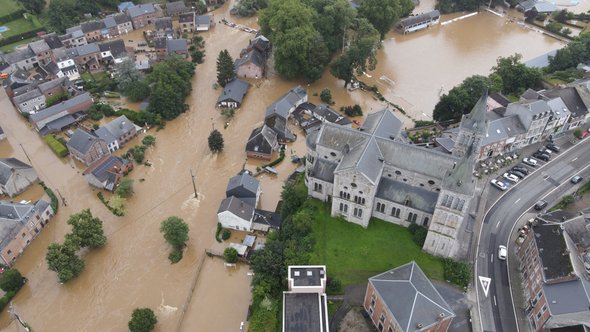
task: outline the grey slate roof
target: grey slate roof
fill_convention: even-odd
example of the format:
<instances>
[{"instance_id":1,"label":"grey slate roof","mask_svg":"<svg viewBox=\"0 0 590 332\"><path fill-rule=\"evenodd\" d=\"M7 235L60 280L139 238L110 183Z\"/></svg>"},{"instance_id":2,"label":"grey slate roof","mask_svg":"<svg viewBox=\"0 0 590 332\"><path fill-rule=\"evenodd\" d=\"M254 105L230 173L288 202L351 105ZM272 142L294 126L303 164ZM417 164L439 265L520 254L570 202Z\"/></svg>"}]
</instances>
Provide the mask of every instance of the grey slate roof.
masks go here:
<instances>
[{"instance_id":1,"label":"grey slate roof","mask_svg":"<svg viewBox=\"0 0 590 332\"><path fill-rule=\"evenodd\" d=\"M218 210L218 214L225 211L228 211L241 218L242 219L250 221L253 219L254 213L254 207L248 204L242 200L234 196L231 196L226 198L222 201Z\"/></svg>"},{"instance_id":2,"label":"grey slate roof","mask_svg":"<svg viewBox=\"0 0 590 332\"><path fill-rule=\"evenodd\" d=\"M288 112L295 107L296 103L302 99L307 97L307 92L301 86L297 86L292 89L282 96L276 101L267 108L265 117L267 118L276 114L277 115L285 119L289 116Z\"/></svg>"},{"instance_id":3,"label":"grey slate roof","mask_svg":"<svg viewBox=\"0 0 590 332\"><path fill-rule=\"evenodd\" d=\"M567 221L563 223L565 230L572 240L576 246L580 249L590 249L590 219L588 219L584 216L576 216L576 217Z\"/></svg>"},{"instance_id":4,"label":"grey slate roof","mask_svg":"<svg viewBox=\"0 0 590 332\"><path fill-rule=\"evenodd\" d=\"M41 66L44 70L53 75L57 75L60 71L60 69L55 62L51 61L44 66Z\"/></svg>"},{"instance_id":5,"label":"grey slate roof","mask_svg":"<svg viewBox=\"0 0 590 332\"><path fill-rule=\"evenodd\" d=\"M258 180L252 176L249 172L244 171L230 179L226 188L226 196L234 196L241 199L246 198L256 198L260 185Z\"/></svg>"},{"instance_id":6,"label":"grey slate roof","mask_svg":"<svg viewBox=\"0 0 590 332\"><path fill-rule=\"evenodd\" d=\"M112 28L117 26L117 24L114 18L115 17L111 15L106 17L103 20L104 24L106 28Z\"/></svg>"},{"instance_id":7,"label":"grey slate roof","mask_svg":"<svg viewBox=\"0 0 590 332\"><path fill-rule=\"evenodd\" d=\"M15 158L0 158L0 184L6 185L13 173L13 171L20 170L28 169L32 169L31 166Z\"/></svg>"},{"instance_id":8,"label":"grey slate roof","mask_svg":"<svg viewBox=\"0 0 590 332\"><path fill-rule=\"evenodd\" d=\"M83 154L87 153L88 151L95 141L101 139L83 130L78 128L71 137L67 144L68 149L73 149Z\"/></svg>"},{"instance_id":9,"label":"grey slate roof","mask_svg":"<svg viewBox=\"0 0 590 332\"><path fill-rule=\"evenodd\" d=\"M246 151L257 152L267 154L272 154L273 148L277 146L277 134L271 129L265 125L264 126L254 129L251 134L247 142L246 147Z\"/></svg>"},{"instance_id":10,"label":"grey slate roof","mask_svg":"<svg viewBox=\"0 0 590 332\"><path fill-rule=\"evenodd\" d=\"M124 115L123 115L111 121L103 126L114 136L118 138L131 131L132 131L135 125Z\"/></svg>"},{"instance_id":11,"label":"grey slate roof","mask_svg":"<svg viewBox=\"0 0 590 332\"><path fill-rule=\"evenodd\" d=\"M343 172L351 169L355 169L362 174L373 184L377 184L382 172L383 166L381 160L383 160L383 156L377 143L374 137L372 137L365 143L352 148L348 153L344 154L341 161L336 169L336 173Z\"/></svg>"},{"instance_id":12,"label":"grey slate roof","mask_svg":"<svg viewBox=\"0 0 590 332\"><path fill-rule=\"evenodd\" d=\"M36 98L42 95L43 95L40 90L36 89L35 89L20 95L15 96L13 99L14 103L18 105L29 100Z\"/></svg>"},{"instance_id":13,"label":"grey slate roof","mask_svg":"<svg viewBox=\"0 0 590 332\"><path fill-rule=\"evenodd\" d=\"M117 180L117 173L121 168L129 163L129 161L119 157L111 155L108 155L93 163L89 168L85 170L83 174L86 175L90 173L99 181L103 183L105 189L112 191L115 187Z\"/></svg>"},{"instance_id":14,"label":"grey slate roof","mask_svg":"<svg viewBox=\"0 0 590 332\"><path fill-rule=\"evenodd\" d=\"M117 25L126 23L127 22L131 22L131 17L128 15L124 13L120 14L117 14L113 16L112 16L114 20Z\"/></svg>"},{"instance_id":15,"label":"grey slate roof","mask_svg":"<svg viewBox=\"0 0 590 332\"><path fill-rule=\"evenodd\" d=\"M99 49L101 52L110 51L112 55L114 58L118 58L127 56L127 52L125 46L124 41L120 39L110 41L99 44Z\"/></svg>"},{"instance_id":16,"label":"grey slate roof","mask_svg":"<svg viewBox=\"0 0 590 332\"><path fill-rule=\"evenodd\" d=\"M40 200L34 204L36 205L15 203L4 201L0 201L0 250L3 250L17 235L17 234L28 221L36 209L39 211L44 211L48 206L47 202Z\"/></svg>"},{"instance_id":17,"label":"grey slate roof","mask_svg":"<svg viewBox=\"0 0 590 332\"><path fill-rule=\"evenodd\" d=\"M482 145L486 145L501 141L518 135L526 133L526 130L521 123L516 115L513 115L505 117L501 117L495 120L489 122L489 128L482 141ZM492 111L490 114L494 114Z\"/></svg>"},{"instance_id":18,"label":"grey slate roof","mask_svg":"<svg viewBox=\"0 0 590 332\"><path fill-rule=\"evenodd\" d=\"M445 317L455 317L454 312L416 263L413 261L399 267L370 278L369 281L373 286L401 327L402 331L415 331L419 322L425 327L438 323L441 313Z\"/></svg>"},{"instance_id":19,"label":"grey slate roof","mask_svg":"<svg viewBox=\"0 0 590 332\"><path fill-rule=\"evenodd\" d=\"M107 128L103 126L95 130L94 133L96 136L102 139L106 142L107 146L112 143L116 141L117 139Z\"/></svg>"},{"instance_id":20,"label":"grey slate roof","mask_svg":"<svg viewBox=\"0 0 590 332\"><path fill-rule=\"evenodd\" d=\"M588 109L581 98L577 90L573 87L567 87L562 89L556 89L550 90L543 92L543 95L550 98L561 97L561 98L571 113L571 116L575 118L586 115L588 113Z\"/></svg>"},{"instance_id":21,"label":"grey slate roof","mask_svg":"<svg viewBox=\"0 0 590 332\"><path fill-rule=\"evenodd\" d=\"M246 82L239 79L235 79L230 82L226 84L221 95L220 96L217 101L219 103L223 101L233 101L241 104L244 98L248 91L250 84Z\"/></svg>"},{"instance_id":22,"label":"grey slate roof","mask_svg":"<svg viewBox=\"0 0 590 332\"><path fill-rule=\"evenodd\" d=\"M167 39L166 47L168 52L170 53L175 52L186 52L188 51L187 40L183 39Z\"/></svg>"},{"instance_id":23,"label":"grey slate roof","mask_svg":"<svg viewBox=\"0 0 590 332\"><path fill-rule=\"evenodd\" d=\"M92 99L88 92L81 94L70 99L47 108L40 111L31 115L29 118L31 121L36 122L47 118L51 116L59 113L70 108L71 107L87 101Z\"/></svg>"},{"instance_id":24,"label":"grey slate roof","mask_svg":"<svg viewBox=\"0 0 590 332\"><path fill-rule=\"evenodd\" d=\"M324 159L318 158L314 164L310 175L318 179L328 182L333 183L334 179L334 173L338 165L337 163L331 162Z\"/></svg>"},{"instance_id":25,"label":"grey slate roof","mask_svg":"<svg viewBox=\"0 0 590 332\"><path fill-rule=\"evenodd\" d=\"M6 54L3 55L4 60L9 64L15 64L21 61L35 57L35 53L29 48L25 48L21 50L19 50Z\"/></svg>"},{"instance_id":26,"label":"grey slate roof","mask_svg":"<svg viewBox=\"0 0 590 332\"><path fill-rule=\"evenodd\" d=\"M581 312L588 312L590 306L590 302L587 296L581 280L575 280L567 282L562 282L554 284L544 284L543 288L549 309L552 315L557 315Z\"/></svg>"},{"instance_id":27,"label":"grey slate roof","mask_svg":"<svg viewBox=\"0 0 590 332\"><path fill-rule=\"evenodd\" d=\"M529 128L535 116L540 115L546 112L551 112L551 110L547 104L544 100L537 100L528 102L520 103L513 103L509 104L506 110L505 115L517 115L520 121L525 128Z\"/></svg>"},{"instance_id":28,"label":"grey slate roof","mask_svg":"<svg viewBox=\"0 0 590 332\"><path fill-rule=\"evenodd\" d=\"M344 118L344 117L328 106L327 104L322 103L318 105L311 111L321 117L322 117L327 121L335 123Z\"/></svg>"},{"instance_id":29,"label":"grey slate roof","mask_svg":"<svg viewBox=\"0 0 590 332\"><path fill-rule=\"evenodd\" d=\"M460 126L474 132L476 134L483 136L487 133L487 120L486 116L487 110L487 103L488 93L487 88L483 94L478 101L469 114L463 116Z\"/></svg>"},{"instance_id":30,"label":"grey slate roof","mask_svg":"<svg viewBox=\"0 0 590 332\"><path fill-rule=\"evenodd\" d=\"M127 2L122 2L117 6L119 11L121 12L124 11L129 8L134 6L133 2L129 1L125 1Z\"/></svg>"},{"instance_id":31,"label":"grey slate roof","mask_svg":"<svg viewBox=\"0 0 590 332\"><path fill-rule=\"evenodd\" d=\"M166 49L167 47L167 38L165 37L159 37L154 39L154 48L159 49Z\"/></svg>"},{"instance_id":32,"label":"grey slate roof","mask_svg":"<svg viewBox=\"0 0 590 332\"><path fill-rule=\"evenodd\" d=\"M35 41L28 44L32 51L36 54L44 52L50 50L50 48L46 41L44 40L37 40L39 41Z\"/></svg>"},{"instance_id":33,"label":"grey slate roof","mask_svg":"<svg viewBox=\"0 0 590 332\"><path fill-rule=\"evenodd\" d=\"M398 137L401 131L402 127L402 122L391 112L386 109L369 114L365 120L362 125L363 131L366 131L378 137L391 139L394 137Z\"/></svg>"},{"instance_id":34,"label":"grey slate roof","mask_svg":"<svg viewBox=\"0 0 590 332\"><path fill-rule=\"evenodd\" d=\"M87 22L81 23L81 28L82 32L86 33L96 31L105 28L105 23L102 21L89 21Z\"/></svg>"},{"instance_id":35,"label":"grey slate roof","mask_svg":"<svg viewBox=\"0 0 590 332\"><path fill-rule=\"evenodd\" d=\"M254 64L258 67L263 68L265 63L263 55L257 50L256 49L252 49L245 54L234 62L234 68L237 70L238 67L249 62L253 63Z\"/></svg>"},{"instance_id":36,"label":"grey slate roof","mask_svg":"<svg viewBox=\"0 0 590 332\"><path fill-rule=\"evenodd\" d=\"M208 15L198 15L200 16L195 16L195 24L198 25L210 25L210 21L211 17Z\"/></svg>"},{"instance_id":37,"label":"grey slate roof","mask_svg":"<svg viewBox=\"0 0 590 332\"><path fill-rule=\"evenodd\" d=\"M48 46L52 49L62 48L63 46L63 44L59 38L56 34L57 33L50 33L44 36L43 37L43 38L46 42Z\"/></svg>"},{"instance_id":38,"label":"grey slate roof","mask_svg":"<svg viewBox=\"0 0 590 332\"><path fill-rule=\"evenodd\" d=\"M280 229L282 221L280 214L274 212L257 209L255 209L255 213L253 223L257 223L259 224L266 225L274 229Z\"/></svg>"},{"instance_id":39,"label":"grey slate roof","mask_svg":"<svg viewBox=\"0 0 590 332\"><path fill-rule=\"evenodd\" d=\"M438 19L440 16L440 12L437 10L433 10L433 11L413 16L403 19L399 21L398 26L400 26L403 28L429 21L433 19Z\"/></svg>"},{"instance_id":40,"label":"grey slate roof","mask_svg":"<svg viewBox=\"0 0 590 332\"><path fill-rule=\"evenodd\" d=\"M141 4L130 7L127 10L130 17L133 18L143 15L156 12L156 9L154 5L150 3L146 4Z\"/></svg>"},{"instance_id":41,"label":"grey slate roof","mask_svg":"<svg viewBox=\"0 0 590 332\"><path fill-rule=\"evenodd\" d=\"M188 9L185 4L184 1L173 1L175 2L170 2L166 4L166 10L169 16L170 15L175 15L183 12L187 10Z\"/></svg>"},{"instance_id":42,"label":"grey slate roof","mask_svg":"<svg viewBox=\"0 0 590 332\"><path fill-rule=\"evenodd\" d=\"M41 83L38 86L39 90L44 93L59 86L67 87L71 85L70 81L67 77L63 77L61 78L57 78L53 80Z\"/></svg>"},{"instance_id":43,"label":"grey slate roof","mask_svg":"<svg viewBox=\"0 0 590 332\"><path fill-rule=\"evenodd\" d=\"M179 15L179 23L186 23L193 22L195 15L194 11L189 13L184 13Z\"/></svg>"},{"instance_id":44,"label":"grey slate roof","mask_svg":"<svg viewBox=\"0 0 590 332\"><path fill-rule=\"evenodd\" d=\"M542 270L545 282L567 277L573 272L572 264L569 255L564 255L567 249L560 225L552 224L540 224L533 226L534 238L539 249L539 254L543 268Z\"/></svg>"},{"instance_id":45,"label":"grey slate roof","mask_svg":"<svg viewBox=\"0 0 590 332\"><path fill-rule=\"evenodd\" d=\"M161 18L157 18L154 23L155 29L157 30L161 30L172 29L172 18L168 17L163 17Z\"/></svg>"},{"instance_id":46,"label":"grey slate roof","mask_svg":"<svg viewBox=\"0 0 590 332\"><path fill-rule=\"evenodd\" d=\"M555 116L559 118L568 116L570 113L567 107L563 101L560 97L558 97L547 101L547 104L553 112Z\"/></svg>"},{"instance_id":47,"label":"grey slate roof","mask_svg":"<svg viewBox=\"0 0 590 332\"><path fill-rule=\"evenodd\" d=\"M94 53L96 53L100 52L100 48L99 48L98 44L94 43L84 45L78 46L77 45L76 49L78 56L82 56Z\"/></svg>"},{"instance_id":48,"label":"grey slate roof","mask_svg":"<svg viewBox=\"0 0 590 332\"><path fill-rule=\"evenodd\" d=\"M389 178L382 178L377 189L376 197L400 204L405 204L407 200L411 208L430 213L434 212L439 193L419 187L412 186L404 182L397 181Z\"/></svg>"}]
</instances>

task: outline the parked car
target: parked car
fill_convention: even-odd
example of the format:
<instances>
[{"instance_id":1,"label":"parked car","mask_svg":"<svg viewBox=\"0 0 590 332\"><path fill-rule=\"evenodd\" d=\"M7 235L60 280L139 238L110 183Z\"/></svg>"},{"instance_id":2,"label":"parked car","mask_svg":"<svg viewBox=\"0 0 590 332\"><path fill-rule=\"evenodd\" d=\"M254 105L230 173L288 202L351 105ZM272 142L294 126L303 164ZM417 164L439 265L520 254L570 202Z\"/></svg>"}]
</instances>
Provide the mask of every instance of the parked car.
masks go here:
<instances>
[{"instance_id":1,"label":"parked car","mask_svg":"<svg viewBox=\"0 0 590 332\"><path fill-rule=\"evenodd\" d=\"M511 170L510 172L509 170L509 174L510 174L514 175L520 179L522 179L526 177L527 176L523 173L519 171L515 170Z\"/></svg>"},{"instance_id":2,"label":"parked car","mask_svg":"<svg viewBox=\"0 0 590 332\"><path fill-rule=\"evenodd\" d=\"M583 139L589 136L589 134L588 130L587 130L583 132L581 136L581 139Z\"/></svg>"},{"instance_id":3,"label":"parked car","mask_svg":"<svg viewBox=\"0 0 590 332\"><path fill-rule=\"evenodd\" d=\"M539 211L543 209L547 206L548 203L546 201L542 200L541 200L537 202L534 207L535 210Z\"/></svg>"},{"instance_id":4,"label":"parked car","mask_svg":"<svg viewBox=\"0 0 590 332\"><path fill-rule=\"evenodd\" d=\"M560 152L560 147L552 143L546 145L546 148L552 151L557 153Z\"/></svg>"},{"instance_id":5,"label":"parked car","mask_svg":"<svg viewBox=\"0 0 590 332\"><path fill-rule=\"evenodd\" d=\"M519 180L520 179L516 176L507 172L503 174L503 178L504 178L514 183L517 183Z\"/></svg>"},{"instance_id":6,"label":"parked car","mask_svg":"<svg viewBox=\"0 0 590 332\"><path fill-rule=\"evenodd\" d=\"M526 158L526 156L523 160L523 163L530 166L535 167L539 164L538 163L536 159L532 158Z\"/></svg>"},{"instance_id":7,"label":"parked car","mask_svg":"<svg viewBox=\"0 0 590 332\"><path fill-rule=\"evenodd\" d=\"M542 153L539 153L537 152L532 156L540 160L547 162L550 160L550 156L546 154Z\"/></svg>"},{"instance_id":8,"label":"parked car","mask_svg":"<svg viewBox=\"0 0 590 332\"><path fill-rule=\"evenodd\" d=\"M542 147L540 148L539 148L537 152L540 153L550 155L553 153L552 151L546 148Z\"/></svg>"},{"instance_id":9,"label":"parked car","mask_svg":"<svg viewBox=\"0 0 590 332\"><path fill-rule=\"evenodd\" d=\"M577 175L572 178L571 178L570 182L574 184L576 184L582 181L583 179L584 178L578 175Z\"/></svg>"},{"instance_id":10,"label":"parked car","mask_svg":"<svg viewBox=\"0 0 590 332\"><path fill-rule=\"evenodd\" d=\"M517 171L524 174L524 175L528 175L529 173L528 169L526 167L519 165L512 167L512 170Z\"/></svg>"},{"instance_id":11,"label":"parked car","mask_svg":"<svg viewBox=\"0 0 590 332\"><path fill-rule=\"evenodd\" d=\"M502 260L506 260L507 253L507 249L506 246L500 245L498 251L498 259Z\"/></svg>"},{"instance_id":12,"label":"parked car","mask_svg":"<svg viewBox=\"0 0 590 332\"><path fill-rule=\"evenodd\" d=\"M501 181L500 181L496 179L492 179L491 182L492 185L499 189L503 191L507 189L508 188L506 184Z\"/></svg>"}]
</instances>

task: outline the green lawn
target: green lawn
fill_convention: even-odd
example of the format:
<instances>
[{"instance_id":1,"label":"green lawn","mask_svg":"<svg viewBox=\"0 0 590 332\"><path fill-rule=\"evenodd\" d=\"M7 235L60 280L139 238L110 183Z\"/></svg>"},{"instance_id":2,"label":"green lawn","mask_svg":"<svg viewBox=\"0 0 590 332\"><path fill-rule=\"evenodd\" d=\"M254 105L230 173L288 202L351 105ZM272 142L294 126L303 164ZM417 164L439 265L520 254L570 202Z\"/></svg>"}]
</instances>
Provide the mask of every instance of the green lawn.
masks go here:
<instances>
[{"instance_id":1,"label":"green lawn","mask_svg":"<svg viewBox=\"0 0 590 332\"><path fill-rule=\"evenodd\" d=\"M21 18L10 22L3 26L8 26L9 30L2 33L3 37L7 38L11 36L16 35L41 27L40 23L36 17L30 15L28 19Z\"/></svg>"},{"instance_id":2,"label":"green lawn","mask_svg":"<svg viewBox=\"0 0 590 332\"><path fill-rule=\"evenodd\" d=\"M348 285L366 282L367 278L414 260L431 279L443 280L443 266L440 259L425 253L413 242L411 234L406 228L377 219L371 219L367 230L357 225L338 218L332 218L327 205L317 200L310 200L306 203L317 207L317 221L313 227L315 242L315 247L309 263L327 265L327 275L341 280L343 288Z\"/></svg>"},{"instance_id":3,"label":"green lawn","mask_svg":"<svg viewBox=\"0 0 590 332\"><path fill-rule=\"evenodd\" d=\"M21 8L19 4L14 0L0 0L0 8L2 8L2 13L0 16L8 15L9 14L16 11Z\"/></svg>"},{"instance_id":4,"label":"green lawn","mask_svg":"<svg viewBox=\"0 0 590 332\"><path fill-rule=\"evenodd\" d=\"M0 50L6 53L9 53L14 51L16 46L22 45L23 44L27 44L30 42L31 42L38 38L36 37L32 37L30 38L24 39L15 43L2 46L1 48L0 46Z\"/></svg>"}]
</instances>

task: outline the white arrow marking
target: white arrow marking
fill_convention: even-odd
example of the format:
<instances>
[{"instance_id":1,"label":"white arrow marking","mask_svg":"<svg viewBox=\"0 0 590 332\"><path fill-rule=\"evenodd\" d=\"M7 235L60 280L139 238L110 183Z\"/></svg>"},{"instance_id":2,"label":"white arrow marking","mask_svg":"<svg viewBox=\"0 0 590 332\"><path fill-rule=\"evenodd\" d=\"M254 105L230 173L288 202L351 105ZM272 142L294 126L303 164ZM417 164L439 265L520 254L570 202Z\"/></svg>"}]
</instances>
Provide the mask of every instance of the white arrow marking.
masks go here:
<instances>
[{"instance_id":1,"label":"white arrow marking","mask_svg":"<svg viewBox=\"0 0 590 332\"><path fill-rule=\"evenodd\" d=\"M491 283L491 278L480 276L479 277L479 278L484 294L487 298L488 295L489 289L489 287Z\"/></svg>"}]
</instances>

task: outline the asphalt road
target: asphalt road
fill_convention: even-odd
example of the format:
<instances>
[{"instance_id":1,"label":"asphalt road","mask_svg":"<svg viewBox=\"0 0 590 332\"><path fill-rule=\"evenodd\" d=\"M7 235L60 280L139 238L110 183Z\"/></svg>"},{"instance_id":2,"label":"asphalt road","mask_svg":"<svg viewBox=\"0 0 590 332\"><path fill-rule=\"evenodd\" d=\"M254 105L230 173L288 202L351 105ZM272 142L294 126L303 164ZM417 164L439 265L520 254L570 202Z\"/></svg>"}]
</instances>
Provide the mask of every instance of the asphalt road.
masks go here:
<instances>
[{"instance_id":1,"label":"asphalt road","mask_svg":"<svg viewBox=\"0 0 590 332\"><path fill-rule=\"evenodd\" d=\"M482 331L503 331L510 332L519 331L516 320L510 288L507 262L497 259L499 245L504 245L508 247L509 264L519 264L514 255L515 243L509 243L511 232L516 224L523 214L529 211L536 202L549 194L547 201L560 199L559 193L564 192L574 186L569 181L571 177L579 173L587 179L590 178L590 168L586 168L590 163L590 143L585 139L567 151L554 155L549 163L528 169L535 171L503 193L494 187L489 188L488 200L499 198L487 211L485 215L477 247L475 274L480 319ZM491 279L487 297L480 281L480 276ZM518 280L515 275L511 280Z\"/></svg>"}]
</instances>

